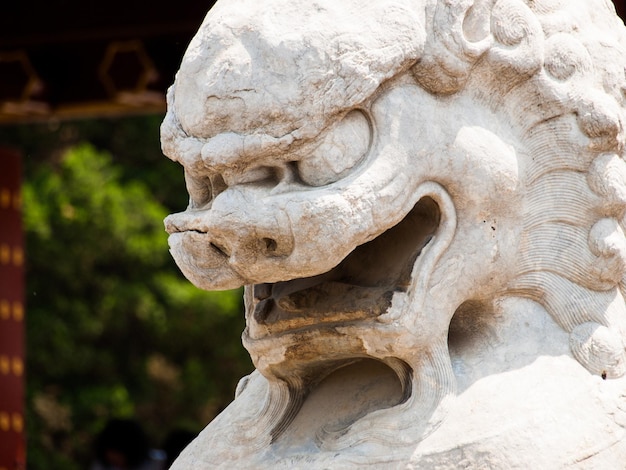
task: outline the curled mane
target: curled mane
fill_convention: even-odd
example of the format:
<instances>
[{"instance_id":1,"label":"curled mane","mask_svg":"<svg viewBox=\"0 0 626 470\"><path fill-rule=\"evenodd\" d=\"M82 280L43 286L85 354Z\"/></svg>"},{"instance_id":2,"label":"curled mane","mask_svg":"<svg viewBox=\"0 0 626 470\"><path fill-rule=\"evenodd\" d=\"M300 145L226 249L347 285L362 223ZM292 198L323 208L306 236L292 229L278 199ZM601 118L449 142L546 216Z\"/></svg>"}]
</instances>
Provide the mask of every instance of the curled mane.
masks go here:
<instances>
[{"instance_id":1,"label":"curled mane","mask_svg":"<svg viewBox=\"0 0 626 470\"><path fill-rule=\"evenodd\" d=\"M626 305L626 243L624 214L626 207L626 164L624 160L624 68L624 29L605 2L576 1L578 16L564 15L556 1L518 0L444 2L437 2L433 16L434 31L430 33L423 59L412 68L413 75L422 86L434 94L451 94L463 89L510 121L524 147L518 151L522 187L526 198L523 226L514 276L503 295L527 297L541 304L570 335L570 346L575 357L591 372L604 378L619 377L626 373ZM466 25L472 25L471 32L482 31L482 37L468 37ZM602 61L593 61L600 48ZM607 64L607 54L616 60ZM443 29L451 34L438 34Z\"/></svg>"}]
</instances>

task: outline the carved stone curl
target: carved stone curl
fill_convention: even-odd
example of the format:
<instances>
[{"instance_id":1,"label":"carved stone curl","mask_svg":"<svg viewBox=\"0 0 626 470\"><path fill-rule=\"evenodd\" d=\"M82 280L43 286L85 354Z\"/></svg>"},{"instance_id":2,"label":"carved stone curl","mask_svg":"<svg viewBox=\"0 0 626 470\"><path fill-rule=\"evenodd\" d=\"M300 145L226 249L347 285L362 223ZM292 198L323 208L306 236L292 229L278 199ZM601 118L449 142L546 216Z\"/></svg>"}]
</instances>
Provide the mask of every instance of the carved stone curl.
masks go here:
<instances>
[{"instance_id":1,"label":"carved stone curl","mask_svg":"<svg viewBox=\"0 0 626 470\"><path fill-rule=\"evenodd\" d=\"M417 468L620 468L626 460L626 236L626 164L624 160L624 66L626 62L626 31L605 0L403 0L363 1L219 0L191 43L168 97L168 112L162 127L163 152L183 165L191 203L186 211L166 218L172 254L183 272L198 288L227 289L245 285L247 326L242 339L258 370L241 382L234 402L206 428L181 456L174 469L402 467Z\"/></svg>"}]
</instances>

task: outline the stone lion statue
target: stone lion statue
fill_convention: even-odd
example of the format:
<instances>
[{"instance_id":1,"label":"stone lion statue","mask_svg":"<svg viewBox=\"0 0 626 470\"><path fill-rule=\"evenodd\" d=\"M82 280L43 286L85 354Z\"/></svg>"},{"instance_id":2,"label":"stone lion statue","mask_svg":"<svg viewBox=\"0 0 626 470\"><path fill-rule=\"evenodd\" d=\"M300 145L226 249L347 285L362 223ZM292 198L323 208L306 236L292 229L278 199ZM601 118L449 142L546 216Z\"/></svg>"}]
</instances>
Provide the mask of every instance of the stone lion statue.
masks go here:
<instances>
[{"instance_id":1,"label":"stone lion statue","mask_svg":"<svg viewBox=\"0 0 626 470\"><path fill-rule=\"evenodd\" d=\"M245 285L246 322L243 341L257 369L239 383L234 402L201 433L174 464L175 469L242 468L422 468L426 469L581 468L623 469L626 461L626 239L625 107L626 30L609 0L267 0L218 0L190 44L168 98L168 111L162 127L163 152L184 167L190 207L165 219L172 254L185 276L202 289L229 289Z\"/></svg>"}]
</instances>

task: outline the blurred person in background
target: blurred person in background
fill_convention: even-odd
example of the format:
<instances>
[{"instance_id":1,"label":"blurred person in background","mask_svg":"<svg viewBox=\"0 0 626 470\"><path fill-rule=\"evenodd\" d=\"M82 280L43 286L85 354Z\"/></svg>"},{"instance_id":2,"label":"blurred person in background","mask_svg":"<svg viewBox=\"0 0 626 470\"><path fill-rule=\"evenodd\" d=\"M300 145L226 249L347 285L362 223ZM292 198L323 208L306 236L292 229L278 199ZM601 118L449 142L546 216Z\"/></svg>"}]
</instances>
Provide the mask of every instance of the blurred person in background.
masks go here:
<instances>
[{"instance_id":1,"label":"blurred person in background","mask_svg":"<svg viewBox=\"0 0 626 470\"><path fill-rule=\"evenodd\" d=\"M137 422L127 419L111 419L95 439L95 460L89 470L163 470L165 456L162 452L151 450L145 432Z\"/></svg>"}]
</instances>

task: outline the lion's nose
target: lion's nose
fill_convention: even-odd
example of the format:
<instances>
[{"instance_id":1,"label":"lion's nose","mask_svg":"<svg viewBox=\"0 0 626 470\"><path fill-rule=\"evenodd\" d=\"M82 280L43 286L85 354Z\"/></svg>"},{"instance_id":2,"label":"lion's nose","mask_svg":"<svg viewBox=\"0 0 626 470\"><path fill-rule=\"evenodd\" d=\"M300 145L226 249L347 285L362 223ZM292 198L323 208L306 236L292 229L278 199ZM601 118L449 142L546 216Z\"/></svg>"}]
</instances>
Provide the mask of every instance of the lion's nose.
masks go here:
<instances>
[{"instance_id":1,"label":"lion's nose","mask_svg":"<svg viewBox=\"0 0 626 470\"><path fill-rule=\"evenodd\" d=\"M166 231L171 234L180 233L194 233L195 239L201 238L206 247L215 256L226 260L232 269L251 282L268 277L276 277L275 261L286 260L294 250L294 241L289 222L283 219L280 212L269 213L257 204L238 211L224 211L214 207L208 210L194 210L170 215L165 220Z\"/></svg>"}]
</instances>

